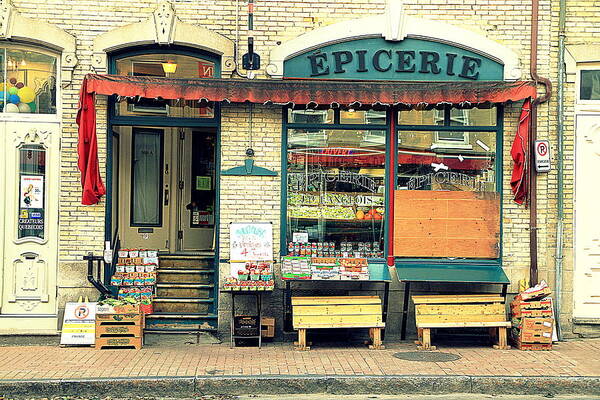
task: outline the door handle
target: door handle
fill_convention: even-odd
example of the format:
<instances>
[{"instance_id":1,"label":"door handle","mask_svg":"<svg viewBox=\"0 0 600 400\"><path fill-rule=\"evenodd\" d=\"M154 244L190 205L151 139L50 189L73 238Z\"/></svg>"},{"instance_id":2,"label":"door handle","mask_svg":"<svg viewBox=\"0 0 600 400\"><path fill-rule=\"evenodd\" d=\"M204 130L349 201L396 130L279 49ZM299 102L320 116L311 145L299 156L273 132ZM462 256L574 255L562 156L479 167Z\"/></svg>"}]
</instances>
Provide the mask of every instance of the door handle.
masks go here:
<instances>
[{"instance_id":1,"label":"door handle","mask_svg":"<svg viewBox=\"0 0 600 400\"><path fill-rule=\"evenodd\" d=\"M169 190L167 189L165 189L164 194L164 206L168 206L169 204Z\"/></svg>"}]
</instances>

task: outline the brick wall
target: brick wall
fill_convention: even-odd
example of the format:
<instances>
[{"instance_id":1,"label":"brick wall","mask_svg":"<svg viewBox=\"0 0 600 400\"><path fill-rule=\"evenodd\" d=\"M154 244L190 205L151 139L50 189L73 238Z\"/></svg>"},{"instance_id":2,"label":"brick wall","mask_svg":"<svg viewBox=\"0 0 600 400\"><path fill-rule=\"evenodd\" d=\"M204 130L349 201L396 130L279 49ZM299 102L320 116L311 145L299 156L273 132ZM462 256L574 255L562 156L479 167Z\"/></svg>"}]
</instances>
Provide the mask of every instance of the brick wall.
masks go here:
<instances>
[{"instance_id":1,"label":"brick wall","mask_svg":"<svg viewBox=\"0 0 600 400\"><path fill-rule=\"evenodd\" d=\"M136 2L85 0L75 2L66 0L44 1L14 0L15 7L25 16L47 20L76 36L79 64L76 68L72 85L63 90L63 131L62 144L59 259L62 276L60 283L65 298L85 286L79 257L88 251L100 252L104 238L104 202L97 206L81 206L76 151L77 131L74 123L79 85L84 74L91 71L91 56L94 37L117 27L147 19L158 5L156 1L141 0ZM404 5L405 12L414 16L442 21L482 34L518 52L523 68L523 79L528 79L530 23L530 2L522 0L507 1L491 0L405 0ZM264 0L256 3L254 30L256 51L261 55L263 69L268 63L268 52L275 46L310 30L345 20L381 13L385 7L385 0L358 0L298 1ZM220 258L228 259L228 223L236 219L270 221L274 223L275 251L279 248L280 176L274 177L222 177L221 186ZM520 109L520 103L506 106L503 163L503 252L505 268L513 283L509 291L516 292L518 279L528 278L529 258L529 210L512 202L509 185L512 162L509 154ZM183 22L203 26L234 40L240 36L240 54L246 53L246 32L245 1L239 1L239 32L236 33L236 1L181 1L172 2L177 15ZM540 277L553 281L556 216L556 171L538 177L539 243L539 261ZM253 111L253 145L257 165L279 171L281 167L280 153L281 125L280 107L256 106ZM221 145L222 170L241 164L248 141L248 106L225 105L222 112ZM545 0L540 5L539 74L557 80L557 5ZM593 1L569 1L568 43L592 41L599 27ZM566 248L572 247L573 118L572 106L567 113L566 170L567 217ZM555 154L556 104L554 98L539 108L538 137L550 139ZM99 157L103 175L106 155L106 101L101 95L98 102ZM569 287L565 285L565 318L569 318ZM573 86L568 86L566 104L573 105ZM565 272L572 273L572 257L565 260ZM224 263L221 267L221 277L225 274L227 267ZM259 77L265 78L264 69L259 71ZM221 311L228 307L222 302ZM566 281L573 279L566 275Z\"/></svg>"}]
</instances>

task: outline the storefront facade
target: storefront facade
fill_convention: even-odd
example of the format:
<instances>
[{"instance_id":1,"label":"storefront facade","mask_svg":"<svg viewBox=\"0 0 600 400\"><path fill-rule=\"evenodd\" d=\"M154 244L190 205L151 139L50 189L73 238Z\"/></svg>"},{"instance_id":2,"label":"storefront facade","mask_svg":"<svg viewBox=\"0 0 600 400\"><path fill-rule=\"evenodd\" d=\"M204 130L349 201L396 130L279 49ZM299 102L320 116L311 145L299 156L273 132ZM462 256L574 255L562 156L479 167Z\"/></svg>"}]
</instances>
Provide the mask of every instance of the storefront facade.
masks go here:
<instances>
[{"instance_id":1,"label":"storefront facade","mask_svg":"<svg viewBox=\"0 0 600 400\"><path fill-rule=\"evenodd\" d=\"M319 2L308 8L299 3L257 2L253 32L247 32L245 5L226 1L207 4L154 2L131 5L116 1L83 6L65 2L52 21L77 38L76 63L71 84L61 74L56 128L62 145L47 159L61 168L54 192L48 192L48 207L54 202L57 222L48 223L48 238L53 239L54 274L42 277L49 284L50 312L56 319L47 326L29 325L28 331L56 331L61 307L81 295L98 296L86 279L86 265L80 258L90 251L100 255L107 241L114 244L116 236L124 247L156 248L166 253L214 256L215 270L211 283L217 287L229 273L229 223L255 221L272 222L275 260L294 250L294 234L306 234L317 250L335 241L333 252L362 252L369 257L393 260L392 271L404 263L500 266L512 282L508 293L517 293L520 280L529 278L529 209L514 203L509 183L514 164L510 155L522 105L521 101L473 105L436 102L415 107L401 104L318 104L180 103L101 96L95 98L99 169L107 191L98 205L81 206L81 188L77 164L77 113L79 84L86 73L179 78L248 78L240 63L251 33L262 64L254 79L289 78L432 82L462 82L467 86L476 82L528 80L529 4L470 6L364 0L350 3L342 1ZM538 177L538 276L554 286L556 238L556 171ZM573 199L566 195L565 248L561 325L566 336L573 330L574 301L569 282L575 282L571 235ZM545 29L554 23L549 2L540 2L539 74L555 81L557 57L551 45L558 33ZM553 99L539 107L538 136L556 145L554 121L556 107ZM228 330L229 299L213 289L210 311L220 331ZM278 173L274 176L230 175L220 173L244 164L247 148L253 148L255 165ZM403 285L392 284L388 333L398 333ZM56 13L43 3L35 10L15 0L13 9L35 20L41 12ZM25 250L8 250L8 230L4 230L4 285L6 289L8 264ZM58 72L75 63L55 47L44 50L56 55ZM280 318L281 296L277 290L267 301L274 318ZM595 311L580 314L592 331ZM15 227L13 214L5 213L2 225ZM12 182L5 163L0 184ZM167 73L163 64L178 64L176 71ZM477 290L486 288L471 284L458 290ZM442 215L436 203L454 212ZM473 213L482 213L478 222L472 222ZM53 178L47 168L48 189ZM2 294L2 301L10 302L10 295ZM424 285L419 291L436 290ZM565 159L567 170L573 161Z\"/></svg>"}]
</instances>

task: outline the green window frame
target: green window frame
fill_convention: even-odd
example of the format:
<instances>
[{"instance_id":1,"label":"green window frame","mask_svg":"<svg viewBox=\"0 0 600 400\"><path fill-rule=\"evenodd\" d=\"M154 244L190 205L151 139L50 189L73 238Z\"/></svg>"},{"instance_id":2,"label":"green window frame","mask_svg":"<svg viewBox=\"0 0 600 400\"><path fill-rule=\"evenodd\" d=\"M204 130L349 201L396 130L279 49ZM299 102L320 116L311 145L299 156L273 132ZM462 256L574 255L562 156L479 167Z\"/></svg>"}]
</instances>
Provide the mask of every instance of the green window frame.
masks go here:
<instances>
[{"instance_id":1,"label":"green window frame","mask_svg":"<svg viewBox=\"0 0 600 400\"><path fill-rule=\"evenodd\" d=\"M390 193L391 179L395 192L398 179L398 170L397 166L399 138L401 132L406 131L444 132L449 136L451 132L463 132L467 135L477 132L489 132L495 134L495 192L499 194L500 200L500 232L502 232L502 176L504 113L503 104L494 104L496 111L495 122L488 125L456 125L456 114L451 106L445 106L440 110L443 114L443 120L435 124L413 125L399 123L399 113L401 107L387 107L385 124L353 124L341 123L340 115L343 110L333 108L333 121L326 123L294 123L288 120L289 107L284 107L282 115L282 142L281 225L281 244L280 251L283 256L288 253L287 223L288 219L288 145L289 129L304 129L317 131L323 129L333 129L350 130L355 129L383 130L387 133L385 142L386 150L385 181L386 192L385 199L385 215L389 216L390 197L394 195ZM502 260L502 236L499 240L498 258L457 258L396 257L397 261L412 263L459 264L500 265ZM392 239L389 231L389 223L385 222L384 258L387 257L388 242ZM392 121L395 129L391 131Z\"/></svg>"}]
</instances>

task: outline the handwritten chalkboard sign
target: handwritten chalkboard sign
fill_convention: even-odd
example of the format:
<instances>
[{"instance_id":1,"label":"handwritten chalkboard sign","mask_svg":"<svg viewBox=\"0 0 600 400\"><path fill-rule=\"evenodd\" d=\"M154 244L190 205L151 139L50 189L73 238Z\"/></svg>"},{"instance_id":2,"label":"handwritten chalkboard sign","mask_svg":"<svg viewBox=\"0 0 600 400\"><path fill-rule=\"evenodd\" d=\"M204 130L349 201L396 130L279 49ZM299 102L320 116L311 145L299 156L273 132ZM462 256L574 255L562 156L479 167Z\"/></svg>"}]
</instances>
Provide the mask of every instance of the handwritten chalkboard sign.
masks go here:
<instances>
[{"instance_id":1,"label":"handwritten chalkboard sign","mask_svg":"<svg viewBox=\"0 0 600 400\"><path fill-rule=\"evenodd\" d=\"M273 245L272 224L269 222L261 222L239 223L230 223L230 262L258 261L273 261Z\"/></svg>"}]
</instances>

